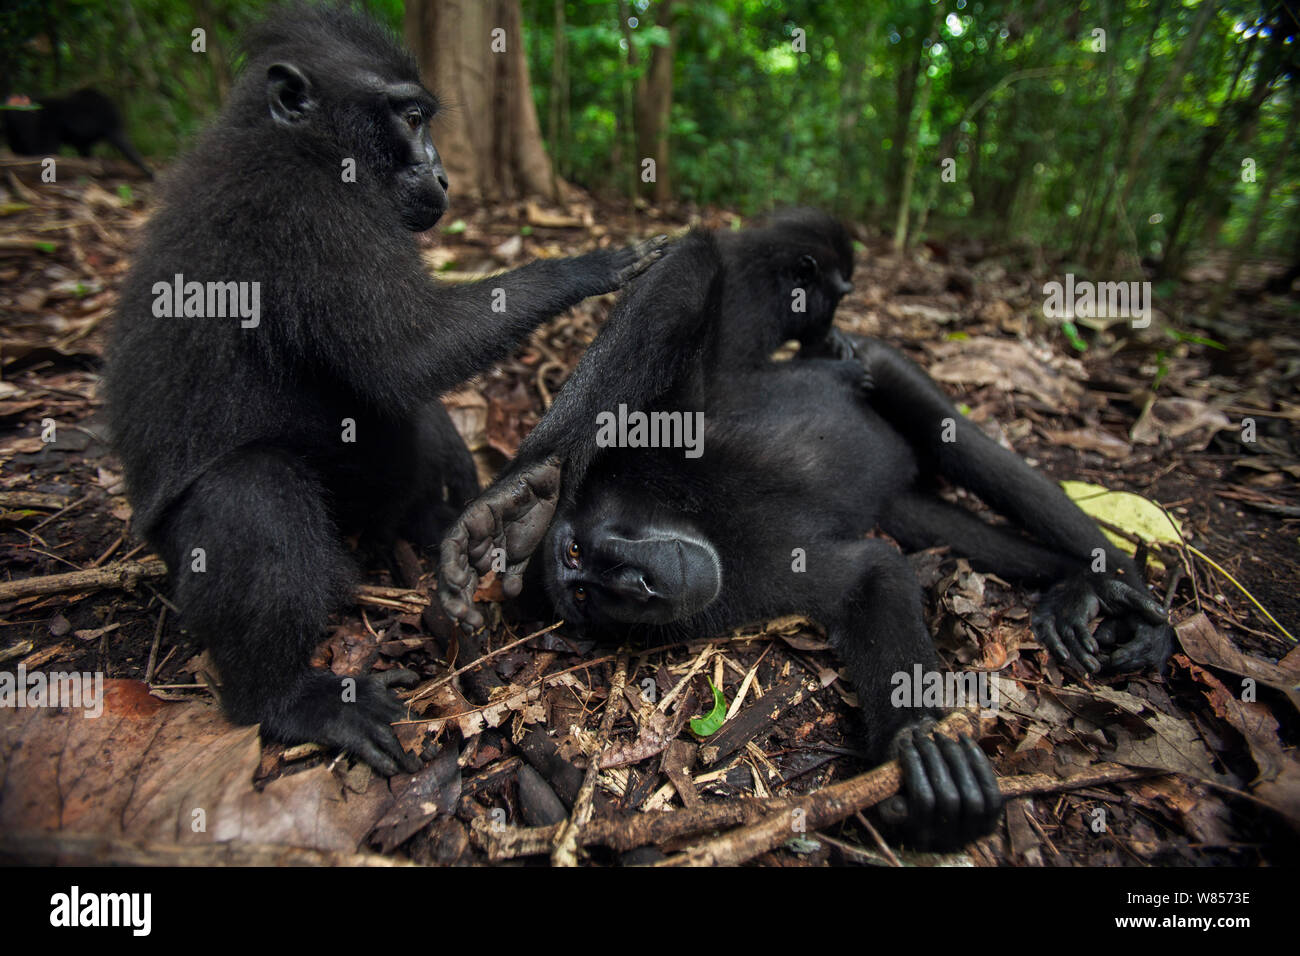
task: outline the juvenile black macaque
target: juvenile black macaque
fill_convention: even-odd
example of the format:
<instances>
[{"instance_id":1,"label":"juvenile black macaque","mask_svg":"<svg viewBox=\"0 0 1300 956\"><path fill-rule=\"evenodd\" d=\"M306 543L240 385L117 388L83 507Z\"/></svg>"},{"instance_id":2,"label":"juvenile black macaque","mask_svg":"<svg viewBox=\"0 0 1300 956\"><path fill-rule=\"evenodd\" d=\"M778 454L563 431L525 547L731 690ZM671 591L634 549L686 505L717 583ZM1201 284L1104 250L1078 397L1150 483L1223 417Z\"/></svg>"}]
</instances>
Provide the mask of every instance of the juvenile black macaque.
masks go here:
<instances>
[{"instance_id":1,"label":"juvenile black macaque","mask_svg":"<svg viewBox=\"0 0 1300 956\"><path fill-rule=\"evenodd\" d=\"M439 104L421 84L413 61L380 26L343 7L291 6L275 13L247 38L245 64L224 110L173 171L123 292L105 381L116 447L124 464L136 526L165 558L184 623L209 646L223 679L222 701L234 721L259 722L266 737L285 742L314 741L346 750L386 774L412 765L389 725L403 714L388 685L415 678L392 670L350 683L308 666L310 651L323 637L328 614L349 596L356 570L342 537L355 530L380 543L396 535L430 546L479 489L472 460L437 397L510 353L537 325L591 295L614 291L660 255L662 242L534 263L481 282L446 287L431 281L412 233L433 227L446 209L448 182L429 130Z\"/></svg>"},{"instance_id":2,"label":"juvenile black macaque","mask_svg":"<svg viewBox=\"0 0 1300 956\"><path fill-rule=\"evenodd\" d=\"M1162 667L1171 650L1171 630L1133 565L1054 484L970 424L926 374L888 345L832 330L831 317L852 276L851 246L838 223L803 210L734 237L695 232L674 246L662 264L623 294L611 317L502 482L532 479L534 493L515 502L520 516L475 501L444 542L439 595L449 613L472 627L482 620L471 604L474 585L497 547L504 548L513 578L522 574L530 547L540 541L541 556L529 573L540 578L556 614L568 622L611 637L696 638L786 614L802 614L822 624L843 660L864 712L867 750L874 760L897 755L904 770L904 794L886 809L918 845L957 846L992 829L1003 806L991 764L970 738L955 742L932 733L938 708L899 708L890 701L894 675L943 669L923 620L921 588L898 547L867 532L881 528L909 550L946 543L986 570L1051 587L1035 613L1034 630L1056 657L1091 671ZM593 448L596 415L621 403L638 409L705 413L703 455L692 459L679 448ZM1017 527L997 528L937 496L931 480L939 476L970 489ZM800 358L782 363L767 359L776 343L801 340ZM1095 554L1104 554L1109 573L1090 573ZM1088 626L1100 611L1108 617L1094 637Z\"/></svg>"},{"instance_id":3,"label":"juvenile black macaque","mask_svg":"<svg viewBox=\"0 0 1300 956\"><path fill-rule=\"evenodd\" d=\"M64 144L72 146L83 157L90 156L92 147L102 140L113 146L148 178L153 179L153 173L126 135L120 113L111 99L94 89L86 88L64 97L38 97L34 101L24 96L9 96L6 102L8 106L39 106L39 109L6 109L0 112L3 117L6 138L13 153L26 156L55 156Z\"/></svg>"}]
</instances>

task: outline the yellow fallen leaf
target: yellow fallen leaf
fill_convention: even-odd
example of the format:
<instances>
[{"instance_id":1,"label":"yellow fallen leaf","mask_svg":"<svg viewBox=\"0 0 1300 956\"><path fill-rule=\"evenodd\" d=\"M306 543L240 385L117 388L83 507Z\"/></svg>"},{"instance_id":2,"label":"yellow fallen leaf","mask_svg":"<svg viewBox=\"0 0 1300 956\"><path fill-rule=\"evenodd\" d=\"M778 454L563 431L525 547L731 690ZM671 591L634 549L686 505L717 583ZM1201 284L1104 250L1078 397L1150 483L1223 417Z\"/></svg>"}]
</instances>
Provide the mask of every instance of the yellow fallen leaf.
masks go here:
<instances>
[{"instance_id":1,"label":"yellow fallen leaf","mask_svg":"<svg viewBox=\"0 0 1300 956\"><path fill-rule=\"evenodd\" d=\"M1110 490L1105 487L1077 481L1062 481L1062 487L1079 508L1089 515L1119 529L1149 544L1178 544L1181 540L1181 524L1152 501L1134 493ZM1111 542L1129 554L1134 554L1135 548L1131 542L1103 528L1103 532Z\"/></svg>"}]
</instances>

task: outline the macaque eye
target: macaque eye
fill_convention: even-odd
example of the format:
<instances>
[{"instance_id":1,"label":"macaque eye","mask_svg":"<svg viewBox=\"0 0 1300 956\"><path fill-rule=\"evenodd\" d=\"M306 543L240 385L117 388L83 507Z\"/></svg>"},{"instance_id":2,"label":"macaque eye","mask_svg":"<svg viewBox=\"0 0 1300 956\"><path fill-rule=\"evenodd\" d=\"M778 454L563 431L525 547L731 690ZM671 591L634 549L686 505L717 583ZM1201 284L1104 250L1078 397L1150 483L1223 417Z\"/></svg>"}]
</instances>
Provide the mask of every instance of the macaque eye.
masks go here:
<instances>
[{"instance_id":1,"label":"macaque eye","mask_svg":"<svg viewBox=\"0 0 1300 956\"><path fill-rule=\"evenodd\" d=\"M573 591L573 596L576 601L583 602L587 599L587 589L583 586L576 586Z\"/></svg>"},{"instance_id":2,"label":"macaque eye","mask_svg":"<svg viewBox=\"0 0 1300 956\"><path fill-rule=\"evenodd\" d=\"M412 131L418 129L423 121L422 113L417 109L409 109L405 115L405 120Z\"/></svg>"},{"instance_id":3,"label":"macaque eye","mask_svg":"<svg viewBox=\"0 0 1300 956\"><path fill-rule=\"evenodd\" d=\"M576 541L571 541L567 548L567 553L570 558L577 560L581 558L581 549Z\"/></svg>"}]
</instances>

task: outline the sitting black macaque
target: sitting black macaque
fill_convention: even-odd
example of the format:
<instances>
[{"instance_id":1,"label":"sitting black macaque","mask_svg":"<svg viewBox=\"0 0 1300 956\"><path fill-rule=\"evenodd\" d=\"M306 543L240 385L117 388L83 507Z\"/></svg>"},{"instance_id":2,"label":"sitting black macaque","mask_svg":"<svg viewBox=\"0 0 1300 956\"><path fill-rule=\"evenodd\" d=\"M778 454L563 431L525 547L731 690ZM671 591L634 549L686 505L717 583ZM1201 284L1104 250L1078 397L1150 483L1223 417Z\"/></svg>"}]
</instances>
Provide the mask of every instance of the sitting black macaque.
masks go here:
<instances>
[{"instance_id":1,"label":"sitting black macaque","mask_svg":"<svg viewBox=\"0 0 1300 956\"><path fill-rule=\"evenodd\" d=\"M379 25L344 7L291 6L274 13L247 39L245 63L222 114L173 171L122 294L105 377L115 445L124 464L135 524L166 561L185 624L208 645L223 679L222 701L234 721L259 722L266 737L288 743L310 740L345 749L386 774L412 765L389 724L403 714L388 686L416 675L392 670L352 682L309 667L310 652L324 637L328 614L349 596L356 572L343 536L355 531L380 544L398 535L431 547L478 488L472 460L437 397L505 356L539 324L589 296L614 291L660 256L662 241L538 262L473 284L439 285L429 276L412 233L432 228L446 209L448 182L429 130L438 102L421 84L413 61Z\"/></svg>"},{"instance_id":2,"label":"sitting black macaque","mask_svg":"<svg viewBox=\"0 0 1300 956\"><path fill-rule=\"evenodd\" d=\"M37 105L39 109L6 109L2 111L6 138L13 153L26 156L55 156L63 144L71 145L83 157L89 156L94 145L102 140L112 145L148 178L153 179L153 173L126 135L120 113L111 99L94 89L86 88L64 97L38 97L33 104L25 97L11 96L6 100L9 106Z\"/></svg>"},{"instance_id":3,"label":"sitting black macaque","mask_svg":"<svg viewBox=\"0 0 1300 956\"><path fill-rule=\"evenodd\" d=\"M1003 805L990 762L973 740L952 741L931 733L939 710L893 706L891 676L942 667L923 620L921 587L897 546L868 532L881 528L909 550L947 543L985 569L1029 582L1055 584L1037 608L1034 629L1053 655L1089 670L1163 667L1173 637L1160 606L1147 592L1134 565L1057 486L969 423L926 373L884 343L832 330L832 314L852 275L851 249L838 224L807 210L779 218L764 228L721 238L697 231L675 244L662 264L624 293L610 319L506 475L493 487L516 489L516 500L473 503L443 544L439 595L449 613L472 627L482 621L471 605L474 584L501 547L515 579L557 504L530 575L541 578L555 613L574 625L614 637L698 638L785 614L802 614L822 624L843 660L864 712L867 750L874 760L897 756L904 773L904 793L885 809L920 845L949 846L966 842L993 827ZM648 411L704 415L703 454L692 459L679 447L593 447L596 416L621 404ZM995 527L937 496L931 480L939 476L973 491L1020 530ZM795 361L768 361L771 346L794 337L806 344ZM1109 616L1094 637L1088 626L1101 610ZM1100 554L1110 573L1089 571ZM798 297L809 311L789 311ZM746 339L760 348L744 355Z\"/></svg>"}]
</instances>

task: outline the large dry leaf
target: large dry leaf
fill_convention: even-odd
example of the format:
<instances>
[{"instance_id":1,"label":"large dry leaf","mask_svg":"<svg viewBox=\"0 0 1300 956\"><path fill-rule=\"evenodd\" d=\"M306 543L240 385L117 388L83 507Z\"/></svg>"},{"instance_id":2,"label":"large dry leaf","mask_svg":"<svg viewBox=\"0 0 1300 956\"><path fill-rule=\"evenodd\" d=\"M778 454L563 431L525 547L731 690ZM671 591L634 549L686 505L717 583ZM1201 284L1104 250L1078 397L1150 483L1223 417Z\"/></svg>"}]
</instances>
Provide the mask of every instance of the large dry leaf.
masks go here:
<instances>
[{"instance_id":1,"label":"large dry leaf","mask_svg":"<svg viewBox=\"0 0 1300 956\"><path fill-rule=\"evenodd\" d=\"M151 696L139 681L105 680L103 714L90 720L80 712L44 708L0 709L0 830L11 832L49 830L126 837L162 843L202 843L236 841L354 852L393 798L382 780L372 779L364 793L345 793L337 778L323 766L271 782L259 793L251 784L261 756L257 727L233 727L215 706L201 703L167 704Z\"/></svg>"},{"instance_id":2,"label":"large dry leaf","mask_svg":"<svg viewBox=\"0 0 1300 956\"><path fill-rule=\"evenodd\" d=\"M1186 721L1154 710L1148 702L1132 694L1109 687L1092 688L1053 688L1051 692L1079 718L1106 731L1107 736L1115 741L1113 751L1104 754L1106 759L1129 766L1174 772L1221 784L1233 785L1233 779L1214 770L1212 755L1193 726Z\"/></svg>"},{"instance_id":3,"label":"large dry leaf","mask_svg":"<svg viewBox=\"0 0 1300 956\"><path fill-rule=\"evenodd\" d=\"M1300 830L1300 763L1294 750L1287 753L1282 770L1276 779L1259 783L1253 790L1254 796L1282 814L1294 828Z\"/></svg>"},{"instance_id":4,"label":"large dry leaf","mask_svg":"<svg viewBox=\"0 0 1300 956\"><path fill-rule=\"evenodd\" d=\"M1059 430L1043 429L1043 435L1056 445L1070 447L1085 451L1095 452L1116 460L1126 459L1132 451L1129 443L1098 427L1069 430Z\"/></svg>"},{"instance_id":5,"label":"large dry leaf","mask_svg":"<svg viewBox=\"0 0 1300 956\"><path fill-rule=\"evenodd\" d=\"M1285 749L1279 735L1279 723L1267 707L1258 701L1241 701L1212 673L1180 657L1194 679L1206 685L1208 698L1216 713L1238 731L1246 741L1259 772L1251 785L1254 795L1284 816L1295 826L1300 826L1300 757L1294 749Z\"/></svg>"},{"instance_id":6,"label":"large dry leaf","mask_svg":"<svg viewBox=\"0 0 1300 956\"><path fill-rule=\"evenodd\" d=\"M1214 769L1212 755L1193 725L1188 721L1156 711L1145 701L1129 693L1105 686L1094 691L1097 696L1142 719L1150 733L1136 732L1123 724L1111 727L1118 742L1110 759L1130 766L1145 767L1181 773L1211 782L1230 783L1230 778Z\"/></svg>"},{"instance_id":7,"label":"large dry leaf","mask_svg":"<svg viewBox=\"0 0 1300 956\"><path fill-rule=\"evenodd\" d=\"M929 372L935 380L967 387L987 385L1027 395L1055 408L1071 408L1077 405L1084 393L1082 386L1070 376L1081 377L1077 363L1059 368L1050 367L1023 342L987 337L973 337L964 340L940 344L933 349L940 360L930 365Z\"/></svg>"},{"instance_id":8,"label":"large dry leaf","mask_svg":"<svg viewBox=\"0 0 1300 956\"><path fill-rule=\"evenodd\" d=\"M1300 693L1295 689L1300 682L1300 657L1292 650L1278 665L1244 654L1230 640L1220 633L1204 613L1198 613L1177 625L1175 629L1181 646L1190 658L1200 664L1250 678L1284 693L1296 708L1300 711Z\"/></svg>"},{"instance_id":9,"label":"large dry leaf","mask_svg":"<svg viewBox=\"0 0 1300 956\"><path fill-rule=\"evenodd\" d=\"M1232 427L1228 417L1219 409L1198 400L1179 397L1162 397L1149 404L1131 429L1130 438L1135 444L1156 445L1163 439L1167 441L1192 436L1187 443L1188 450L1202 451L1218 431Z\"/></svg>"},{"instance_id":10,"label":"large dry leaf","mask_svg":"<svg viewBox=\"0 0 1300 956\"><path fill-rule=\"evenodd\" d=\"M1269 709L1258 701L1249 702L1240 700L1213 674L1180 655L1177 659L1189 672L1194 679L1206 687L1206 696L1216 714L1237 730L1246 741L1259 772L1255 782L1276 779L1282 771L1286 760L1282 743L1278 736L1279 724Z\"/></svg>"},{"instance_id":11,"label":"large dry leaf","mask_svg":"<svg viewBox=\"0 0 1300 956\"><path fill-rule=\"evenodd\" d=\"M1176 815L1190 837L1197 842L1218 845L1226 845L1237 841L1239 837L1232 825L1231 814L1227 804L1219 799L1209 799L1208 788L1200 783L1180 776L1171 775L1149 778L1132 784L1134 794L1141 799L1153 800L1163 805Z\"/></svg>"}]
</instances>

